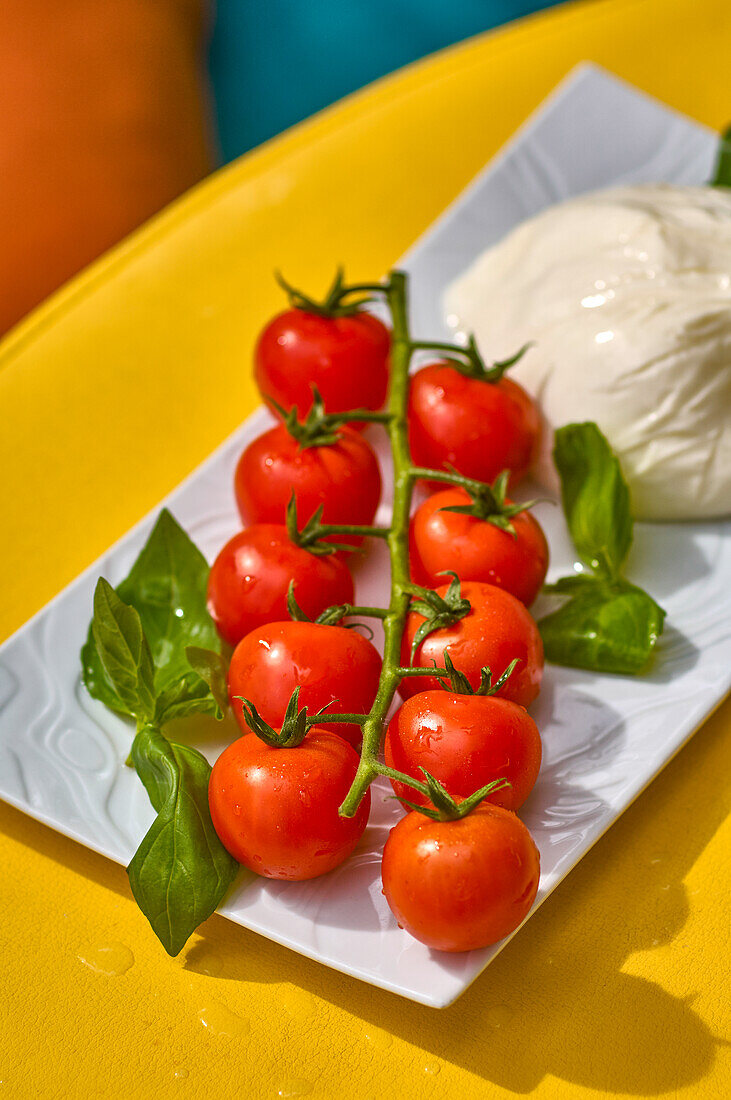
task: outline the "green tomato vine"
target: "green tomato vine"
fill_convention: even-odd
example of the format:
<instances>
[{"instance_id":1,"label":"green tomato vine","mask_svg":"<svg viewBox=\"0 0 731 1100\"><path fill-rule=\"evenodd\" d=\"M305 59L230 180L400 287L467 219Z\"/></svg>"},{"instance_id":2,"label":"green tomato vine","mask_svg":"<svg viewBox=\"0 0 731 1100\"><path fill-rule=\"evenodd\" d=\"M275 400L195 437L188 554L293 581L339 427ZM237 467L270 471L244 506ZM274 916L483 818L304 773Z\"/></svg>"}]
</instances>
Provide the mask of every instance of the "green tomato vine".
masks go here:
<instances>
[{"instance_id":1,"label":"green tomato vine","mask_svg":"<svg viewBox=\"0 0 731 1100\"><path fill-rule=\"evenodd\" d=\"M391 523L387 528L321 525L317 516L304 538L311 544L326 534L355 534L385 538L389 552L391 579L389 608L356 609L382 619L384 631L384 652L377 695L368 716L336 716L339 721L351 719L362 727L362 747L359 765L352 785L338 812L343 816L352 817L373 780L380 774L425 791L424 785L386 766L379 758L384 722L401 680L406 676L424 674L448 677L447 669L417 669L401 667L401 644L413 595L424 598L424 590L414 585L409 574L408 531L414 486L417 480L426 476L451 484L490 492L490 488L451 471L433 471L414 465L409 448L407 414L410 363L415 350L430 350L447 354L460 363L468 363L471 372L492 381L493 375L480 358L473 340L467 347L439 342L415 341L411 338L408 316L407 275L400 271L392 271L384 283L346 286L340 277L332 287L326 307L331 314L348 308L344 300L354 293L384 296L393 323L389 390L385 414L375 414L387 431L393 464L394 494ZM469 613L469 603L461 599L459 609L435 611L438 621L427 626L428 630ZM338 414L339 421L363 419L357 410L350 415ZM494 373L496 380L510 363L495 365ZM474 805L490 792L476 792ZM289 525L296 524L296 512L291 509Z\"/></svg>"}]
</instances>

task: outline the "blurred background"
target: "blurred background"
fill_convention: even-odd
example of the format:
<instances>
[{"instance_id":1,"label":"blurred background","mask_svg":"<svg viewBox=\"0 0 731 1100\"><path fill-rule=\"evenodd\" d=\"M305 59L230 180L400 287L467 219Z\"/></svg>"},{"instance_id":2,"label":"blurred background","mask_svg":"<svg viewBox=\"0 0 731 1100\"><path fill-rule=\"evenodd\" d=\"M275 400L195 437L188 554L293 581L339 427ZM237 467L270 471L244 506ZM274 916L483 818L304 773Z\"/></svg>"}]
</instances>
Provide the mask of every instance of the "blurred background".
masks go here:
<instances>
[{"instance_id":1,"label":"blurred background","mask_svg":"<svg viewBox=\"0 0 731 1100\"><path fill-rule=\"evenodd\" d=\"M221 155L227 161L377 78L453 43L557 3L534 0L257 0L218 0L210 57Z\"/></svg>"},{"instance_id":2,"label":"blurred background","mask_svg":"<svg viewBox=\"0 0 731 1100\"><path fill-rule=\"evenodd\" d=\"M0 199L0 336L71 276L208 173L366 83L448 45L552 5L536 0L220 0L31 0L1 0L0 11Z\"/></svg>"}]
</instances>

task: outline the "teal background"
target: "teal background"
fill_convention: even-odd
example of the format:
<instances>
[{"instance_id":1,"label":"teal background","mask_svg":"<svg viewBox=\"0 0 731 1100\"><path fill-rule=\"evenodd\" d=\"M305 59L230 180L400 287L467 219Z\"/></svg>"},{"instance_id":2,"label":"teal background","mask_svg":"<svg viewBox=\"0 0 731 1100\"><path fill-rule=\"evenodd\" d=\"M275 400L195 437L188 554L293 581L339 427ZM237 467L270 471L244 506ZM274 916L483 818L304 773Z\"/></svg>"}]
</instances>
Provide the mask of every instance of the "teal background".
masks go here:
<instances>
[{"instance_id":1,"label":"teal background","mask_svg":"<svg viewBox=\"0 0 731 1100\"><path fill-rule=\"evenodd\" d=\"M217 14L210 54L222 157L227 161L367 83L406 64L460 40L556 3L531 0L217 0Z\"/></svg>"}]
</instances>

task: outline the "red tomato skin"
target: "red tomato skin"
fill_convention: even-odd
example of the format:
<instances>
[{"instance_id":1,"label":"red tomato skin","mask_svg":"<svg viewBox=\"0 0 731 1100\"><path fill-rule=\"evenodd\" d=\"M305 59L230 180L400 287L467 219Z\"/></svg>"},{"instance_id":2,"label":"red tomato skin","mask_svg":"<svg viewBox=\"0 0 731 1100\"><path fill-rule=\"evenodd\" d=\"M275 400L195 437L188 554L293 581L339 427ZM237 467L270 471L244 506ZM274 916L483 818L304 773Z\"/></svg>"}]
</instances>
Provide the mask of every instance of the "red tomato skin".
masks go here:
<instances>
[{"instance_id":1,"label":"red tomato skin","mask_svg":"<svg viewBox=\"0 0 731 1100\"><path fill-rule=\"evenodd\" d=\"M330 605L353 602L354 593L353 581L347 567L338 556L316 556L290 542L284 525L258 524L238 533L222 549L212 565L209 576L207 606L220 635L228 644L235 646L250 631L269 622L285 620L288 616L286 598L290 581L294 581L296 599L305 613L312 619Z\"/></svg>"},{"instance_id":2,"label":"red tomato skin","mask_svg":"<svg viewBox=\"0 0 731 1100\"><path fill-rule=\"evenodd\" d=\"M322 523L372 525L381 495L381 478L378 463L372 448L358 433L346 427L340 430L340 437L336 444L302 448L282 424L256 438L241 454L235 473L235 494L239 512L244 523L285 523L287 505L294 490L300 525L309 519L320 505L324 505ZM362 537L337 535L331 541L345 542L355 546L360 545Z\"/></svg>"},{"instance_id":3,"label":"red tomato skin","mask_svg":"<svg viewBox=\"0 0 731 1100\"><path fill-rule=\"evenodd\" d=\"M213 824L222 843L236 860L264 877L296 881L316 877L335 868L349 856L365 829L370 809L370 791L366 795L353 819L340 817L337 812L353 780L360 758L343 739L323 728L312 727L301 744L294 748L269 747L253 734L245 735L226 748L213 766L209 783L209 802Z\"/></svg>"},{"instance_id":4,"label":"red tomato skin","mask_svg":"<svg viewBox=\"0 0 731 1100\"><path fill-rule=\"evenodd\" d=\"M435 493L421 504L411 521L412 539L418 572L423 579L418 582L432 588L443 583L442 571L454 569L463 581L480 581L505 589L527 606L531 604L540 590L547 572L549 556L547 541L540 525L528 511L518 513L510 519L515 531L515 536L486 521L470 515L444 511L447 507L469 505L471 497L464 489L456 487Z\"/></svg>"},{"instance_id":5,"label":"red tomato skin","mask_svg":"<svg viewBox=\"0 0 731 1100\"><path fill-rule=\"evenodd\" d=\"M502 470L508 468L511 472L510 485L517 484L530 467L537 453L540 431L540 417L535 404L523 388L505 376L493 384L467 377L446 363L435 363L427 366L415 373L411 380L409 400L409 437L412 456L416 465L440 469L451 466L464 475L486 482L492 482ZM428 482L429 488L441 488L438 483Z\"/></svg>"},{"instance_id":6,"label":"red tomato skin","mask_svg":"<svg viewBox=\"0 0 731 1100\"><path fill-rule=\"evenodd\" d=\"M310 716L327 705L329 713L347 713L368 714L377 693L381 667L380 655L370 641L354 630L339 626L287 621L267 624L246 635L237 646L231 660L228 677L229 696L234 714L244 733L248 732L240 696L252 701L262 718L274 728L280 728L288 701L294 689L300 686L299 705L307 707ZM361 740L361 727L344 723L328 723L326 728L357 747Z\"/></svg>"},{"instance_id":7,"label":"red tomato skin","mask_svg":"<svg viewBox=\"0 0 731 1100\"><path fill-rule=\"evenodd\" d=\"M513 786L496 791L487 801L514 811L520 807L531 792L539 772L542 754L540 735L534 721L522 707L502 698L459 695L443 690L433 690L411 697L400 708L389 723L385 743L385 760L388 765L423 782L422 767L436 777L456 800L461 801L482 787L498 779L507 778ZM429 805L429 800L419 792L397 781L391 781L396 795L419 805Z\"/></svg>"},{"instance_id":8,"label":"red tomato skin","mask_svg":"<svg viewBox=\"0 0 731 1100\"><path fill-rule=\"evenodd\" d=\"M483 803L459 821L434 821L414 810L408 814L391 830L384 849L382 867L383 892L400 926L429 948L449 952L467 951L495 944L516 929L528 914L537 893L540 870L539 853L528 830L514 813L501 807Z\"/></svg>"},{"instance_id":9,"label":"red tomato skin","mask_svg":"<svg viewBox=\"0 0 731 1100\"><path fill-rule=\"evenodd\" d=\"M481 667L489 666L495 679L503 673L513 659L518 658L520 663L497 694L526 708L536 698L540 689L544 662L542 641L535 622L523 604L504 589L471 580L461 585L462 595L472 604L472 611L451 626L439 629L427 636L417 649L412 663L410 658L412 641L424 618L415 611L408 614L402 645L401 660L403 666L429 667L434 661L438 667L444 667L444 650L448 650L455 667L466 675L473 688L479 687ZM440 686L440 681L433 677L404 677L398 689L403 699ZM435 589L441 595L445 595L448 585Z\"/></svg>"},{"instance_id":10,"label":"red tomato skin","mask_svg":"<svg viewBox=\"0 0 731 1100\"><path fill-rule=\"evenodd\" d=\"M388 382L388 358L390 350L390 331L382 322L368 312L359 312L348 316L329 318L297 309L290 309L276 316L261 333L255 351L255 380L265 400L272 398L287 410L296 405L299 417L306 415L312 404L312 384L319 389L327 412L341 412L356 408L379 409L384 405ZM280 414L270 405L276 416Z\"/></svg>"}]
</instances>

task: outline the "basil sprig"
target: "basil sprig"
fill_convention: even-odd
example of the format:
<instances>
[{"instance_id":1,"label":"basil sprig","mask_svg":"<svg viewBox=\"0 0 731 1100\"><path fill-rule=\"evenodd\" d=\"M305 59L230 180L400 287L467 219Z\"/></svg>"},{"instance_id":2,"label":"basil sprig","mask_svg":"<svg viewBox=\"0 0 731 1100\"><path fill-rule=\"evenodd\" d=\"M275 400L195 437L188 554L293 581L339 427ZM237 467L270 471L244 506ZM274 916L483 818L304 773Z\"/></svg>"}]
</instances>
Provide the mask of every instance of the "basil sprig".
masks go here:
<instances>
[{"instance_id":1,"label":"basil sprig","mask_svg":"<svg viewBox=\"0 0 731 1100\"><path fill-rule=\"evenodd\" d=\"M138 728L129 757L146 789L157 816L127 868L133 895L169 955L177 955L195 928L214 912L236 875L238 865L220 842L213 826L208 805L209 763L198 750L169 741L162 732L164 722L198 713L221 717L227 704L224 661L215 648L219 642L205 605L208 566L203 556L168 512L163 511L128 577L115 590L101 577L94 594L94 614L82 656L83 680L90 693L114 711L134 719Z\"/></svg>"},{"instance_id":2,"label":"basil sprig","mask_svg":"<svg viewBox=\"0 0 731 1100\"><path fill-rule=\"evenodd\" d=\"M640 673L647 664L664 624L665 612L648 593L625 579L621 571L632 543L633 531L629 492L618 461L605 437L594 422L571 424L557 430L553 455L561 480L563 506L571 537L588 572L563 578L544 589L550 593L569 597L568 602L538 622L547 659L555 663L603 672Z\"/></svg>"}]
</instances>

